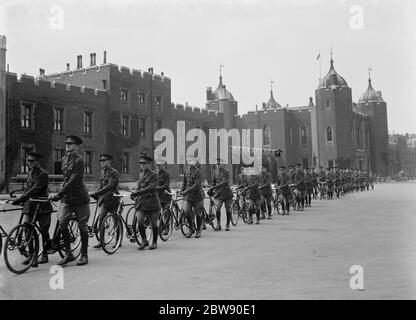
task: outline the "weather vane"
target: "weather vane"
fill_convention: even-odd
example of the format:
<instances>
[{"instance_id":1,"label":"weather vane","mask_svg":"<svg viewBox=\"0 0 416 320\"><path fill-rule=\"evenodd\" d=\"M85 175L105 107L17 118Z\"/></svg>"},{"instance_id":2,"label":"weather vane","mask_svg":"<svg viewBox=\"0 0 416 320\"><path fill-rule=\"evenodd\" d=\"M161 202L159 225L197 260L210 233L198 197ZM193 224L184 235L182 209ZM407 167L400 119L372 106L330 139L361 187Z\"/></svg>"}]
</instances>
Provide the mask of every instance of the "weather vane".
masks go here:
<instances>
[{"instance_id":1,"label":"weather vane","mask_svg":"<svg viewBox=\"0 0 416 320\"><path fill-rule=\"evenodd\" d=\"M225 66L222 64L220 64L220 76L222 76L222 68Z\"/></svg>"}]
</instances>

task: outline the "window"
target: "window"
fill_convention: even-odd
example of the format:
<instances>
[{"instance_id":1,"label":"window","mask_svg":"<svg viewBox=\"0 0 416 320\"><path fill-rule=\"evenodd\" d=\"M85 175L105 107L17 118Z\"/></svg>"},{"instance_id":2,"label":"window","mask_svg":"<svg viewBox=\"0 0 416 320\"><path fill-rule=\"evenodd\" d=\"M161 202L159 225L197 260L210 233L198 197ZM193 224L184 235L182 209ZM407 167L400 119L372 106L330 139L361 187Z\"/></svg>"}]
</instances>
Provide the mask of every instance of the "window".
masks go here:
<instances>
[{"instance_id":1,"label":"window","mask_svg":"<svg viewBox=\"0 0 416 320\"><path fill-rule=\"evenodd\" d=\"M326 106L328 109L331 105L331 101L330 100L326 100Z\"/></svg>"},{"instance_id":2,"label":"window","mask_svg":"<svg viewBox=\"0 0 416 320\"><path fill-rule=\"evenodd\" d=\"M300 129L301 143L301 145L306 145L308 141L307 132L307 128L304 126L303 125Z\"/></svg>"},{"instance_id":3,"label":"window","mask_svg":"<svg viewBox=\"0 0 416 320\"><path fill-rule=\"evenodd\" d=\"M90 151L85 151L84 156L85 162L84 173L87 174L92 174L92 152Z\"/></svg>"},{"instance_id":4,"label":"window","mask_svg":"<svg viewBox=\"0 0 416 320\"><path fill-rule=\"evenodd\" d=\"M334 164L334 160L328 160L328 166L329 168L333 168Z\"/></svg>"},{"instance_id":5,"label":"window","mask_svg":"<svg viewBox=\"0 0 416 320\"><path fill-rule=\"evenodd\" d=\"M128 100L129 96L128 98L129 94L129 90L125 89L121 89L121 101L124 102L128 102L129 98Z\"/></svg>"},{"instance_id":6,"label":"window","mask_svg":"<svg viewBox=\"0 0 416 320\"><path fill-rule=\"evenodd\" d=\"M139 104L145 104L146 100L145 97L146 97L145 93L139 92L138 98Z\"/></svg>"},{"instance_id":7,"label":"window","mask_svg":"<svg viewBox=\"0 0 416 320\"><path fill-rule=\"evenodd\" d=\"M291 145L292 145L293 140L292 137L293 139L292 135L292 131L293 131L291 127L289 129L289 133L288 137L289 141L288 141L290 146Z\"/></svg>"},{"instance_id":8,"label":"window","mask_svg":"<svg viewBox=\"0 0 416 320\"><path fill-rule=\"evenodd\" d=\"M308 168L309 166L309 159L307 158L303 158L302 160L302 164L303 168Z\"/></svg>"},{"instance_id":9,"label":"window","mask_svg":"<svg viewBox=\"0 0 416 320\"><path fill-rule=\"evenodd\" d=\"M102 80L103 89L106 90L107 88L107 80Z\"/></svg>"},{"instance_id":10,"label":"window","mask_svg":"<svg viewBox=\"0 0 416 320\"><path fill-rule=\"evenodd\" d=\"M271 130L270 126L266 125L263 130L263 135L264 145L270 145L271 143Z\"/></svg>"},{"instance_id":11,"label":"window","mask_svg":"<svg viewBox=\"0 0 416 320\"><path fill-rule=\"evenodd\" d=\"M121 125L122 135L125 136L129 136L129 131L130 117L126 115L123 115L122 117L122 121Z\"/></svg>"},{"instance_id":12,"label":"window","mask_svg":"<svg viewBox=\"0 0 416 320\"><path fill-rule=\"evenodd\" d=\"M139 118L139 138L145 138L145 119L143 118Z\"/></svg>"},{"instance_id":13,"label":"window","mask_svg":"<svg viewBox=\"0 0 416 320\"><path fill-rule=\"evenodd\" d=\"M157 107L161 106L162 102L162 97L160 96L155 96L155 106Z\"/></svg>"},{"instance_id":14,"label":"window","mask_svg":"<svg viewBox=\"0 0 416 320\"><path fill-rule=\"evenodd\" d=\"M21 106L21 127L24 128L33 128L34 126L34 104L32 103L22 103Z\"/></svg>"},{"instance_id":15,"label":"window","mask_svg":"<svg viewBox=\"0 0 416 320\"><path fill-rule=\"evenodd\" d=\"M125 174L129 174L130 172L130 153L125 152L124 154L123 152L122 163L122 173Z\"/></svg>"},{"instance_id":16,"label":"window","mask_svg":"<svg viewBox=\"0 0 416 320\"><path fill-rule=\"evenodd\" d=\"M54 150L53 159L54 157L54 174L62 174L62 159L64 156L64 149L58 148Z\"/></svg>"},{"instance_id":17,"label":"window","mask_svg":"<svg viewBox=\"0 0 416 320\"><path fill-rule=\"evenodd\" d=\"M30 170L29 166L26 160L27 156L27 152L28 153L33 151L33 146L29 145L22 145L21 150L21 173L23 173L24 174L29 172Z\"/></svg>"},{"instance_id":18,"label":"window","mask_svg":"<svg viewBox=\"0 0 416 320\"><path fill-rule=\"evenodd\" d=\"M64 109L62 108L54 108L54 130L62 132L63 130L63 121Z\"/></svg>"},{"instance_id":19,"label":"window","mask_svg":"<svg viewBox=\"0 0 416 320\"><path fill-rule=\"evenodd\" d=\"M331 127L327 127L326 134L327 143L328 142L332 142L333 140L333 132Z\"/></svg>"},{"instance_id":20,"label":"window","mask_svg":"<svg viewBox=\"0 0 416 320\"><path fill-rule=\"evenodd\" d=\"M182 175L184 174L184 164L179 164L179 169L178 167L179 171L179 174Z\"/></svg>"},{"instance_id":21,"label":"window","mask_svg":"<svg viewBox=\"0 0 416 320\"><path fill-rule=\"evenodd\" d=\"M156 131L162 128L162 120L156 120L155 123L155 131Z\"/></svg>"},{"instance_id":22,"label":"window","mask_svg":"<svg viewBox=\"0 0 416 320\"><path fill-rule=\"evenodd\" d=\"M92 135L92 112L84 112L84 135Z\"/></svg>"}]
</instances>

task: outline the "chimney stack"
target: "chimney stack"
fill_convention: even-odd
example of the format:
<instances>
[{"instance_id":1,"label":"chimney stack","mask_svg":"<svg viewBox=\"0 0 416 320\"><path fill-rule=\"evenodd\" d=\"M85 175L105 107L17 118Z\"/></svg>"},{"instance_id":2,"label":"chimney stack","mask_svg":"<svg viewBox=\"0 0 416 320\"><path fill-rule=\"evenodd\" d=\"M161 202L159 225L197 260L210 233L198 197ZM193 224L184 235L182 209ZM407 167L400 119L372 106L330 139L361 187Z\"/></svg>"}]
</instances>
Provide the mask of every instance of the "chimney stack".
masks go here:
<instances>
[{"instance_id":1,"label":"chimney stack","mask_svg":"<svg viewBox=\"0 0 416 320\"><path fill-rule=\"evenodd\" d=\"M41 68L39 70L39 74L40 76L44 76L45 74L45 70Z\"/></svg>"},{"instance_id":2,"label":"chimney stack","mask_svg":"<svg viewBox=\"0 0 416 320\"><path fill-rule=\"evenodd\" d=\"M309 106L313 106L314 104L313 103L313 99L311 96L309 99Z\"/></svg>"},{"instance_id":3,"label":"chimney stack","mask_svg":"<svg viewBox=\"0 0 416 320\"><path fill-rule=\"evenodd\" d=\"M77 58L77 69L81 69L82 67L82 55L78 55Z\"/></svg>"},{"instance_id":4,"label":"chimney stack","mask_svg":"<svg viewBox=\"0 0 416 320\"><path fill-rule=\"evenodd\" d=\"M104 51L103 62L103 64L106 64L107 62L107 51Z\"/></svg>"},{"instance_id":5,"label":"chimney stack","mask_svg":"<svg viewBox=\"0 0 416 320\"><path fill-rule=\"evenodd\" d=\"M96 64L96 53L91 53L90 56L90 66L95 66Z\"/></svg>"},{"instance_id":6,"label":"chimney stack","mask_svg":"<svg viewBox=\"0 0 416 320\"><path fill-rule=\"evenodd\" d=\"M153 75L153 68L151 67L152 68L148 68L148 72L152 75Z\"/></svg>"},{"instance_id":7,"label":"chimney stack","mask_svg":"<svg viewBox=\"0 0 416 320\"><path fill-rule=\"evenodd\" d=\"M67 71L70 71L70 63L67 63L66 65Z\"/></svg>"}]
</instances>

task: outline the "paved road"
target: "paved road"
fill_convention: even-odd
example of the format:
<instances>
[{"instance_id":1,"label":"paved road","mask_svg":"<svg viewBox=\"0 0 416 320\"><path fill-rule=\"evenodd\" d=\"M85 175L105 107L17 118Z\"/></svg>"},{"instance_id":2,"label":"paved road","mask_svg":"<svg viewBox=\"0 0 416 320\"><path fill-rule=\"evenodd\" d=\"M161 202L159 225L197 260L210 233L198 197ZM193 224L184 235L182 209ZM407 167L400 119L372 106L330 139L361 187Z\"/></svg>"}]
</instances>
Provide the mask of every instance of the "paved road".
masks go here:
<instances>
[{"instance_id":1,"label":"paved road","mask_svg":"<svg viewBox=\"0 0 416 320\"><path fill-rule=\"evenodd\" d=\"M311 209L288 216L279 216L258 225L248 225L240 224L229 232L205 231L201 239L185 239L178 232L166 243L159 243L159 250L138 252L136 244L125 243L114 256L107 256L100 250L90 249L90 265L83 267L69 266L64 268L64 290L54 290L50 288L49 267L60 259L57 255L51 258L51 262L20 276L13 275L0 264L0 299L12 298L29 299L282 299L394 299L399 298L416 299L416 183L388 183L376 185L376 191L352 194L343 199L328 201L315 201ZM352 276L349 272L352 265L361 265L364 271L364 290L352 290L349 285Z\"/></svg>"}]
</instances>

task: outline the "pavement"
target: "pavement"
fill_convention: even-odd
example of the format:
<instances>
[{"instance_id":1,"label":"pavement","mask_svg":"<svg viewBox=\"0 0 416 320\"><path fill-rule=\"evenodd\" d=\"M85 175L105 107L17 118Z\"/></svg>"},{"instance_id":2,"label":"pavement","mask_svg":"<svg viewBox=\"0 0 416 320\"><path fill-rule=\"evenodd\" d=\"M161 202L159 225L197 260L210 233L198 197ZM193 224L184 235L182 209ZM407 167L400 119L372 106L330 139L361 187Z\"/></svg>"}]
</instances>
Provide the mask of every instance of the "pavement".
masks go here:
<instances>
[{"instance_id":1,"label":"pavement","mask_svg":"<svg viewBox=\"0 0 416 320\"><path fill-rule=\"evenodd\" d=\"M355 193L336 200L314 200L311 207L288 216L273 216L272 220L262 220L260 225L245 225L242 221L229 232L214 232L211 228L204 232L201 239L185 238L176 230L167 242L159 241L157 250L137 251L137 245L124 241L122 246L114 255L108 256L103 251L92 248L96 239L91 239L89 253L90 264L79 268L73 263L57 272L54 266L61 258L56 254L50 257L50 262L22 275L15 275L6 270L2 257L0 264L0 299L215 299L416 299L416 183L411 182L376 184L374 191ZM15 216L5 214L0 216L0 222L5 228L17 221ZM361 276L363 287L351 289L351 278ZM359 274L350 273L352 266L362 270ZM62 282L57 281L57 277L63 269Z\"/></svg>"}]
</instances>

